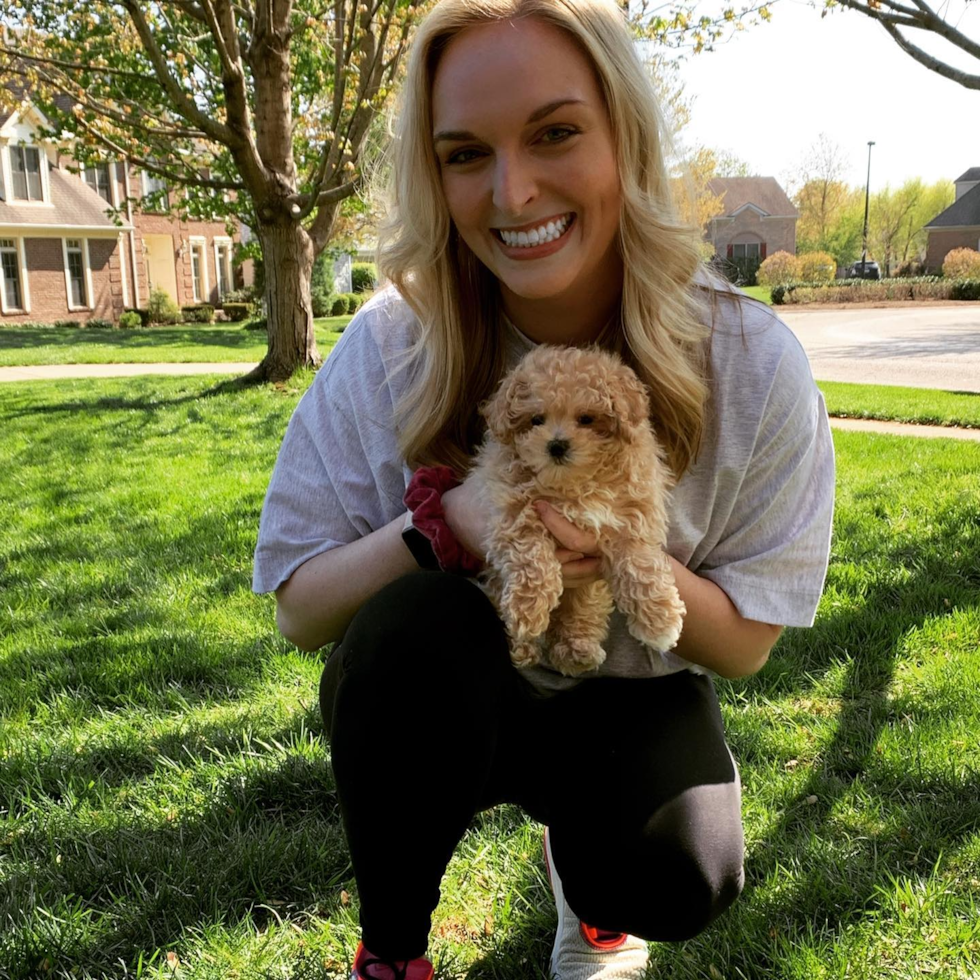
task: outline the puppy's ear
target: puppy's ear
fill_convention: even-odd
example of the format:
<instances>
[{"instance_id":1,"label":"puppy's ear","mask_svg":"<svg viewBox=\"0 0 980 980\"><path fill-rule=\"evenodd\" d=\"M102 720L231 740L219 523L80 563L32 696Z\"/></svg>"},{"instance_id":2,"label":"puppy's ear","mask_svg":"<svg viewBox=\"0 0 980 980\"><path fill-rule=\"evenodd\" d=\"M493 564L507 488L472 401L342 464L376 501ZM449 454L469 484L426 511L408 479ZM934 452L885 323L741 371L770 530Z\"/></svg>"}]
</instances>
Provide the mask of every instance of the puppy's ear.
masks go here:
<instances>
[{"instance_id":1,"label":"puppy's ear","mask_svg":"<svg viewBox=\"0 0 980 980\"><path fill-rule=\"evenodd\" d=\"M613 402L617 415L631 427L639 425L645 420L649 418L650 412L649 398L646 387L632 370L624 365L616 373L616 383L613 388Z\"/></svg>"},{"instance_id":2,"label":"puppy's ear","mask_svg":"<svg viewBox=\"0 0 980 980\"><path fill-rule=\"evenodd\" d=\"M496 393L482 406L480 410L487 423L490 433L499 443L512 443L523 415L519 402L528 395L530 388L528 382L518 374L512 374L504 379Z\"/></svg>"}]
</instances>

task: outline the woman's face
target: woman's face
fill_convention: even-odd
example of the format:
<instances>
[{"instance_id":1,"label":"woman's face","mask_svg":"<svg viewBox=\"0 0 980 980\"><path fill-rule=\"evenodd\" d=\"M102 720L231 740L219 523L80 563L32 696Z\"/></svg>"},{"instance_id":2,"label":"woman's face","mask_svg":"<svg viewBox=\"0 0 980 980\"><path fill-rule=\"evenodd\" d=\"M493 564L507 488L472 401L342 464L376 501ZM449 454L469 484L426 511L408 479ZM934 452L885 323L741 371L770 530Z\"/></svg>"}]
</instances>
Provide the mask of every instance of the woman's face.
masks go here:
<instances>
[{"instance_id":1,"label":"woman's face","mask_svg":"<svg viewBox=\"0 0 980 980\"><path fill-rule=\"evenodd\" d=\"M500 281L504 294L529 300L569 299L593 290L607 292L610 278L618 283L621 265L616 243L620 217L620 189L614 142L601 90L588 59L564 32L540 20L527 19L481 25L467 29L449 43L435 74L432 98L434 144L449 212L462 239Z\"/></svg>"}]
</instances>

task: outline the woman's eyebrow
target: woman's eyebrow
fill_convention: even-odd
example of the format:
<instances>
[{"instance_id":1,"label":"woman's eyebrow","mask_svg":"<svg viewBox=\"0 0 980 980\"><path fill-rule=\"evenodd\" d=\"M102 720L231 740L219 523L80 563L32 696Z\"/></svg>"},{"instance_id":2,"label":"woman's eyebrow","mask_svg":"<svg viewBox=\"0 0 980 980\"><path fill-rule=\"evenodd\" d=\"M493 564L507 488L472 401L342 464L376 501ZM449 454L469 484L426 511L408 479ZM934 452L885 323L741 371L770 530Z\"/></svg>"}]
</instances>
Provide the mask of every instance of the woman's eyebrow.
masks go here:
<instances>
[{"instance_id":1,"label":"woman's eyebrow","mask_svg":"<svg viewBox=\"0 0 980 980\"><path fill-rule=\"evenodd\" d=\"M573 98L563 98L551 102L535 110L528 118L526 124L531 124L540 121L565 105L585 105L584 100ZM474 140L478 138L472 132L459 130L455 131L446 130L438 132L433 136L433 142Z\"/></svg>"}]
</instances>

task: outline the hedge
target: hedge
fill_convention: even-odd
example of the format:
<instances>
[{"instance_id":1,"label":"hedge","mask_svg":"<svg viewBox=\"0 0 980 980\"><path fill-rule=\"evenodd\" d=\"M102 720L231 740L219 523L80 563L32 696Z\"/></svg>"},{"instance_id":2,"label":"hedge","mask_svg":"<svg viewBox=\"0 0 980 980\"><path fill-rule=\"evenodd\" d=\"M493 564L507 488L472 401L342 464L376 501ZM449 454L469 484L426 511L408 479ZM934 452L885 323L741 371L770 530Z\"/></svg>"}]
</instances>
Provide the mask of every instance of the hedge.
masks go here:
<instances>
[{"instance_id":1,"label":"hedge","mask_svg":"<svg viewBox=\"0 0 980 980\"><path fill-rule=\"evenodd\" d=\"M810 303L842 303L881 300L911 300L940 299L967 300L980 298L976 293L980 290L980 280L961 280L956 282L936 276L913 277L915 278L874 280L851 279L841 280L829 284L796 282L777 286L772 289L772 301L774 305L790 305Z\"/></svg>"}]
</instances>

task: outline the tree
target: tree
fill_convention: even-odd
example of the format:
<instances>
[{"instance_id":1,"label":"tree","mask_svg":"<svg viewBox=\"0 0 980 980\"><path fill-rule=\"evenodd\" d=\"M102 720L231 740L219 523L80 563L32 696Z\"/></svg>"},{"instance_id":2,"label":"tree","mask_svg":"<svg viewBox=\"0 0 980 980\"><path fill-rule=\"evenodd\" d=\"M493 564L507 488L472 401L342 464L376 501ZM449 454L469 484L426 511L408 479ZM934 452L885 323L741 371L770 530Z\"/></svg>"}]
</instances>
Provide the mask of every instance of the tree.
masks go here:
<instances>
[{"instance_id":1,"label":"tree","mask_svg":"<svg viewBox=\"0 0 980 980\"><path fill-rule=\"evenodd\" d=\"M907 3L900 0L827 0L824 12L838 5L856 11L880 23L901 49L927 68L968 88L980 90L980 43L964 34L953 25L948 2L939 8L945 12L940 14L923 0L911 0ZM946 42L953 48L975 60L977 71L973 73L954 67L948 61L930 54L909 39L908 30L917 31L916 38L929 34Z\"/></svg>"},{"instance_id":2,"label":"tree","mask_svg":"<svg viewBox=\"0 0 980 980\"><path fill-rule=\"evenodd\" d=\"M869 216L869 250L882 267L885 275L890 275L893 268L920 257L925 250L926 236L924 226L953 201L954 194L952 182L941 181L931 187L925 186L920 178L912 178L893 192L888 186L871 197Z\"/></svg>"},{"instance_id":3,"label":"tree","mask_svg":"<svg viewBox=\"0 0 980 980\"><path fill-rule=\"evenodd\" d=\"M124 158L182 190L171 203L184 215L241 221L256 233L264 260L270 348L251 380L287 379L297 367L320 364L313 329L309 279L314 259L329 242L340 203L358 191L360 158L371 125L395 86L413 26L422 9L410 0L117 0L10 0L5 15L5 43L0 46L0 81L13 79L53 124L48 133L82 163L109 156Z\"/></svg>"},{"instance_id":4,"label":"tree","mask_svg":"<svg viewBox=\"0 0 980 980\"><path fill-rule=\"evenodd\" d=\"M829 230L836 222L850 195L850 189L843 179L847 171L848 161L842 149L822 132L804 154L791 182L795 187L794 202L799 212L797 227L798 243L806 243L806 249L798 244L798 251L832 251L827 247Z\"/></svg>"}]
</instances>

